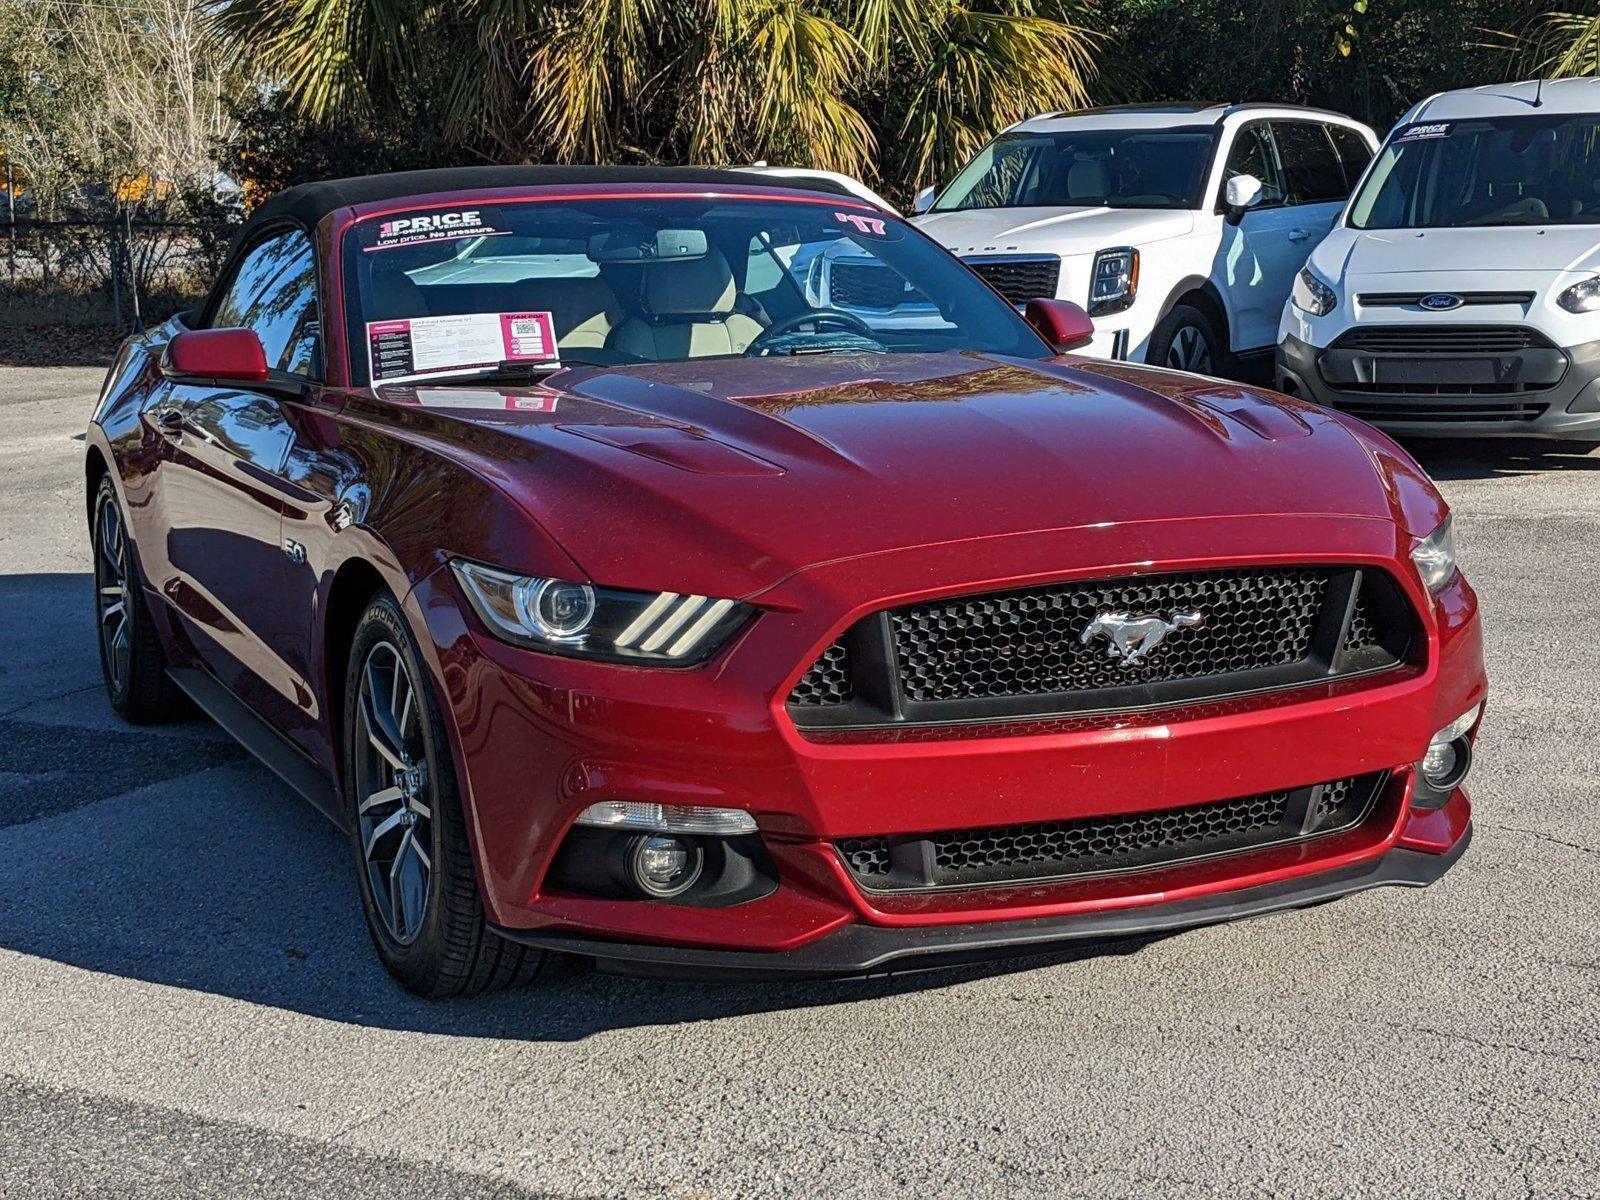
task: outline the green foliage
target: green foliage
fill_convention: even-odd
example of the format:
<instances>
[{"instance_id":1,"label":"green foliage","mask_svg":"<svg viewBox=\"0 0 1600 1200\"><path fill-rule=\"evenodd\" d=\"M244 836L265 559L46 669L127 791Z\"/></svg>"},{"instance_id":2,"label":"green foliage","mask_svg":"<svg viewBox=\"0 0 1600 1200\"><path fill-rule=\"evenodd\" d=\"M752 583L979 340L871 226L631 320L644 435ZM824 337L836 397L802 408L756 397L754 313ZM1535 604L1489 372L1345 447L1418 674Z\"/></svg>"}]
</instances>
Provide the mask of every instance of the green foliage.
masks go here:
<instances>
[{"instance_id":1,"label":"green foliage","mask_svg":"<svg viewBox=\"0 0 1600 1200\"><path fill-rule=\"evenodd\" d=\"M741 162L761 159L833 168L907 188L953 171L996 128L1038 110L1086 102L1100 39L1077 19L1079 0L457 0L233 0L219 16L232 38L306 115L317 121L372 119L399 110L435 112L445 143L491 160Z\"/></svg>"}]
</instances>

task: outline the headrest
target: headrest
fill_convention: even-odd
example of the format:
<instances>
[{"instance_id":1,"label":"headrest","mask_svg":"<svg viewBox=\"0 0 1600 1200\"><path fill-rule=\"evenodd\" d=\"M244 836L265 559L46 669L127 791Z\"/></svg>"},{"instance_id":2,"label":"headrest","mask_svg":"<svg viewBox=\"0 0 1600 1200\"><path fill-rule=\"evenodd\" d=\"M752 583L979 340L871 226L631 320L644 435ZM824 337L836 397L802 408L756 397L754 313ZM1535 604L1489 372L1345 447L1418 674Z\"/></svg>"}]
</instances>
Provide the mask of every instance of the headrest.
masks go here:
<instances>
[{"instance_id":1,"label":"headrest","mask_svg":"<svg viewBox=\"0 0 1600 1200\"><path fill-rule=\"evenodd\" d=\"M1095 159L1082 159L1074 162L1069 170L1067 182L1068 197L1072 200L1102 200L1109 192L1109 175L1105 162Z\"/></svg>"},{"instance_id":2,"label":"headrest","mask_svg":"<svg viewBox=\"0 0 1600 1200\"><path fill-rule=\"evenodd\" d=\"M717 247L710 247L705 255L697 258L653 260L644 267L644 303L649 312L655 315L729 314L734 310L735 290L731 270L725 257Z\"/></svg>"},{"instance_id":3,"label":"headrest","mask_svg":"<svg viewBox=\"0 0 1600 1200\"><path fill-rule=\"evenodd\" d=\"M380 265L373 273L371 283L371 311L366 317L370 320L386 320L429 315L420 285L396 267Z\"/></svg>"}]
</instances>

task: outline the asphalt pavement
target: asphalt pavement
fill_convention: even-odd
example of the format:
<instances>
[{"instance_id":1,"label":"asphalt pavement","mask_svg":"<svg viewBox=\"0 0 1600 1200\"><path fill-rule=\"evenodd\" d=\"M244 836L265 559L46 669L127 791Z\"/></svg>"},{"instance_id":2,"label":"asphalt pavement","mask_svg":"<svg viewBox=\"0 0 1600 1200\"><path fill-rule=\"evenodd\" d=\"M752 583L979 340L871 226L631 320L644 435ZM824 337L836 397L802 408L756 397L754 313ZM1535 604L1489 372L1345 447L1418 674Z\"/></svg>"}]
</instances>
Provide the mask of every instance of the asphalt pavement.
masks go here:
<instances>
[{"instance_id":1,"label":"asphalt pavement","mask_svg":"<svg viewBox=\"0 0 1600 1200\"><path fill-rule=\"evenodd\" d=\"M204 721L141 731L120 725L103 700L94 653L79 439L101 379L98 370L0 369L0 1197L511 1196L591 1197L1600 1196L1600 784L1595 769L1600 688L1600 459L1518 445L1436 445L1422 455L1456 509L1459 552L1484 601L1493 694L1473 776L1478 836L1464 861L1433 889L1368 892L1327 906L1083 954L867 983L669 985L570 972L546 987L468 1001L420 1002L391 985L366 943L347 849L331 826Z\"/></svg>"}]
</instances>

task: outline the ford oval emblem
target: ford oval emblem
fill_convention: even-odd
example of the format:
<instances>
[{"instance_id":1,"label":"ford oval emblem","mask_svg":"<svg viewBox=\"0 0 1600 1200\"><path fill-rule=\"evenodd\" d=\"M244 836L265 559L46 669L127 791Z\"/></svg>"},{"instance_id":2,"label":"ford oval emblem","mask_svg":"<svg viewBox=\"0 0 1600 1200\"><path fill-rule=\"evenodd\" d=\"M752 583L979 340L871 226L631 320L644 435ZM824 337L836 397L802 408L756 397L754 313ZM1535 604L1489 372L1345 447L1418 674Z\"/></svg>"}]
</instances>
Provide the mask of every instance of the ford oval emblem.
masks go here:
<instances>
[{"instance_id":1,"label":"ford oval emblem","mask_svg":"<svg viewBox=\"0 0 1600 1200\"><path fill-rule=\"evenodd\" d=\"M1464 301L1461 296L1449 293L1437 293L1422 296L1418 303L1421 308L1431 311L1446 311L1461 307Z\"/></svg>"}]
</instances>

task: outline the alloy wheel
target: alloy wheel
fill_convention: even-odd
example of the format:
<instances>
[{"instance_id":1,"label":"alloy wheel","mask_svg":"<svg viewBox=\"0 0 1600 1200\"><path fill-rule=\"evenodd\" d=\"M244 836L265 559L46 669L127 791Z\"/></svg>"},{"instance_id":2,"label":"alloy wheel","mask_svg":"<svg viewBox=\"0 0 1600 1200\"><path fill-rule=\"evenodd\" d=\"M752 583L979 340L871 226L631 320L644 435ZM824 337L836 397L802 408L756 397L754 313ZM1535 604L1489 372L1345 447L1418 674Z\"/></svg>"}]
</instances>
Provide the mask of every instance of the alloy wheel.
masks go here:
<instances>
[{"instance_id":1,"label":"alloy wheel","mask_svg":"<svg viewBox=\"0 0 1600 1200\"><path fill-rule=\"evenodd\" d=\"M131 660L131 630L129 622L128 559L125 530L119 509L111 495L102 495L98 508L96 530L95 579L99 635L105 667L113 692L120 694L127 684Z\"/></svg>"},{"instance_id":2,"label":"alloy wheel","mask_svg":"<svg viewBox=\"0 0 1600 1200\"><path fill-rule=\"evenodd\" d=\"M1167 352L1165 365L1182 371L1209 374L1212 369L1211 347L1203 331L1192 325L1183 325L1176 331Z\"/></svg>"},{"instance_id":3,"label":"alloy wheel","mask_svg":"<svg viewBox=\"0 0 1600 1200\"><path fill-rule=\"evenodd\" d=\"M401 945L411 945L420 934L426 917L432 868L432 797L420 711L421 699L403 659L394 644L382 640L371 647L361 671L356 726L355 779L361 852L374 904L390 936Z\"/></svg>"}]
</instances>

